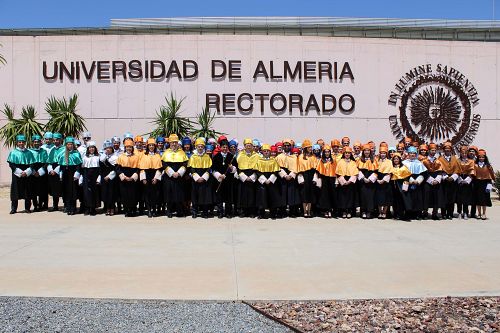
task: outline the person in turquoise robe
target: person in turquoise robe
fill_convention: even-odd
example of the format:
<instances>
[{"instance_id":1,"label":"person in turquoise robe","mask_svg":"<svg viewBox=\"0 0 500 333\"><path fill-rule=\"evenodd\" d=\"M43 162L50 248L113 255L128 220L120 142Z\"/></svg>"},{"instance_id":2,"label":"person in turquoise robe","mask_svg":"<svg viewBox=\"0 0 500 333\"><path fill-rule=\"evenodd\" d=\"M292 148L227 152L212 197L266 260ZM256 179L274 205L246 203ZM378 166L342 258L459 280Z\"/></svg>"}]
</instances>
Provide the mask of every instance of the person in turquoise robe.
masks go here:
<instances>
[{"instance_id":1,"label":"person in turquoise robe","mask_svg":"<svg viewBox=\"0 0 500 333\"><path fill-rule=\"evenodd\" d=\"M34 158L32 152L26 148L26 136L21 134L16 136L16 148L9 153L7 161L12 171L12 178L10 191L11 207L10 214L14 214L17 212L19 200L24 200L25 204L25 213L31 213L31 187L31 177L33 173L33 169L32 166L34 162Z\"/></svg>"}]
</instances>

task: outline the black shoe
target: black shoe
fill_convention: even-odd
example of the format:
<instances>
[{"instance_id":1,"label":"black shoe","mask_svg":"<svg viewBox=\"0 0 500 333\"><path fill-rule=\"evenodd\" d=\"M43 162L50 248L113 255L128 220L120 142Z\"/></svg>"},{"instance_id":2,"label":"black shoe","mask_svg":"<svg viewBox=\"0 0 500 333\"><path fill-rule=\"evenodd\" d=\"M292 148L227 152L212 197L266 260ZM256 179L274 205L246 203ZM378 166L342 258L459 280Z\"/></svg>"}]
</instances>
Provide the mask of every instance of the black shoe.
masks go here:
<instances>
[{"instance_id":1,"label":"black shoe","mask_svg":"<svg viewBox=\"0 0 500 333\"><path fill-rule=\"evenodd\" d=\"M153 217L153 213L150 211L148 211L148 218L152 218Z\"/></svg>"},{"instance_id":2,"label":"black shoe","mask_svg":"<svg viewBox=\"0 0 500 333\"><path fill-rule=\"evenodd\" d=\"M225 216L224 215L221 211L218 215L218 218L221 219Z\"/></svg>"},{"instance_id":3,"label":"black shoe","mask_svg":"<svg viewBox=\"0 0 500 333\"><path fill-rule=\"evenodd\" d=\"M192 214L192 218L195 219L196 219L198 215L196 211L195 213L193 210Z\"/></svg>"},{"instance_id":4,"label":"black shoe","mask_svg":"<svg viewBox=\"0 0 500 333\"><path fill-rule=\"evenodd\" d=\"M16 210L12 209L9 214L12 214L10 215L15 214L18 212Z\"/></svg>"},{"instance_id":5,"label":"black shoe","mask_svg":"<svg viewBox=\"0 0 500 333\"><path fill-rule=\"evenodd\" d=\"M26 209L22 212L24 213L31 214L31 210L30 209Z\"/></svg>"},{"instance_id":6,"label":"black shoe","mask_svg":"<svg viewBox=\"0 0 500 333\"><path fill-rule=\"evenodd\" d=\"M209 218L209 214L207 213L202 213L202 218L207 219Z\"/></svg>"},{"instance_id":7,"label":"black shoe","mask_svg":"<svg viewBox=\"0 0 500 333\"><path fill-rule=\"evenodd\" d=\"M173 216L172 212L171 211L167 211L166 214L166 215L168 218L172 218Z\"/></svg>"},{"instance_id":8,"label":"black shoe","mask_svg":"<svg viewBox=\"0 0 500 333\"><path fill-rule=\"evenodd\" d=\"M97 212L96 214L96 210L91 210L90 212L90 216L96 216Z\"/></svg>"},{"instance_id":9,"label":"black shoe","mask_svg":"<svg viewBox=\"0 0 500 333\"><path fill-rule=\"evenodd\" d=\"M34 212L40 212L41 211L40 208L36 207L34 208Z\"/></svg>"}]
</instances>

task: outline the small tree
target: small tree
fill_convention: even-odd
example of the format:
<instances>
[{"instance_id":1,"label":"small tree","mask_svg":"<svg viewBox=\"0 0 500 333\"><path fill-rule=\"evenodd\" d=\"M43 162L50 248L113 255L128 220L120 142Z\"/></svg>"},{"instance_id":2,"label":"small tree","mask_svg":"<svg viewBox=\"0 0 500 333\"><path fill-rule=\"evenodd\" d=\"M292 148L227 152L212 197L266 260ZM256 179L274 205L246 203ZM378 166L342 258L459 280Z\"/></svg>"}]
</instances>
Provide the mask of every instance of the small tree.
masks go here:
<instances>
[{"instance_id":1,"label":"small tree","mask_svg":"<svg viewBox=\"0 0 500 333\"><path fill-rule=\"evenodd\" d=\"M67 136L71 136L78 137L83 131L87 130L85 123L85 118L77 113L78 95L74 93L67 101L65 97L58 99L52 95L47 101L45 107L45 111L49 114L50 118L45 127L45 131L57 132Z\"/></svg>"},{"instance_id":2,"label":"small tree","mask_svg":"<svg viewBox=\"0 0 500 333\"><path fill-rule=\"evenodd\" d=\"M226 133L219 132L214 129L214 125L216 114L215 112L211 113L208 108L202 108L202 112L197 115L197 119L196 124L199 126L196 128L191 133L193 137L215 138Z\"/></svg>"},{"instance_id":3,"label":"small tree","mask_svg":"<svg viewBox=\"0 0 500 333\"><path fill-rule=\"evenodd\" d=\"M185 98L177 100L173 93L170 93L170 97L165 97L166 104L160 106L159 110L156 113L155 119L151 123L156 127L148 134L153 137L164 136L168 136L171 134L176 134L181 137L187 136L192 129L191 121L186 117L181 116L181 107Z\"/></svg>"},{"instance_id":4,"label":"small tree","mask_svg":"<svg viewBox=\"0 0 500 333\"><path fill-rule=\"evenodd\" d=\"M33 106L30 105L22 107L21 118L17 119L14 116L14 110L9 105L5 104L4 109L1 111L7 119L7 123L0 129L0 137L4 142L4 146L9 147L14 147L16 144L16 136L19 134L25 134L27 141L27 145L31 145L33 135L41 135L43 131L43 124L42 124L36 120L38 114Z\"/></svg>"},{"instance_id":5,"label":"small tree","mask_svg":"<svg viewBox=\"0 0 500 333\"><path fill-rule=\"evenodd\" d=\"M2 54L0 54L0 64L5 64L7 63L6 60ZM0 47L3 47L2 43L1 45L0 43Z\"/></svg>"}]
</instances>

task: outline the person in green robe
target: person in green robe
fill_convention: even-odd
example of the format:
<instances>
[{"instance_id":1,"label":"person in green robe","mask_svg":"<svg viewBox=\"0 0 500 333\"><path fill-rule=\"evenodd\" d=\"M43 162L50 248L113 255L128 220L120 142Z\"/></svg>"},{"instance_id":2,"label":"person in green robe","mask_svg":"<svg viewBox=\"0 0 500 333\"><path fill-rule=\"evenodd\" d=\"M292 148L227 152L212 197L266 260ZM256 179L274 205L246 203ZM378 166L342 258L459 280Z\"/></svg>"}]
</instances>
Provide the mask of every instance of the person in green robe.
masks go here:
<instances>
[{"instance_id":1,"label":"person in green robe","mask_svg":"<svg viewBox=\"0 0 500 333\"><path fill-rule=\"evenodd\" d=\"M58 206L60 198L62 195L62 189L61 172L59 164L58 165L59 156L65 149L63 142L63 138L62 134L58 133L53 133L53 146L50 150L48 156L47 163L48 185L48 192L52 198L52 202L53 206L51 211L54 212L59 210Z\"/></svg>"},{"instance_id":2,"label":"person in green robe","mask_svg":"<svg viewBox=\"0 0 500 333\"><path fill-rule=\"evenodd\" d=\"M66 137L65 142L65 149L62 153L58 155L58 161L62 175L62 190L65 212L69 215L74 215L76 212L76 202L78 198L78 191L80 174L80 170L82 162L82 158L75 145L75 139L72 137Z\"/></svg>"},{"instance_id":3,"label":"person in green robe","mask_svg":"<svg viewBox=\"0 0 500 333\"><path fill-rule=\"evenodd\" d=\"M48 187L46 167L47 162L48 158L48 154L46 150L42 148L42 141L40 135L32 135L32 143L33 147L29 149L32 153L34 159L32 167L33 171L31 182L33 186L32 191L32 200L35 213L43 210L47 210L48 206Z\"/></svg>"},{"instance_id":4,"label":"person in green robe","mask_svg":"<svg viewBox=\"0 0 500 333\"><path fill-rule=\"evenodd\" d=\"M11 209L10 214L14 214L17 212L18 204L18 200L25 200L25 212L30 213L31 205L30 186L31 186L30 182L33 171L32 167L34 160L32 152L26 148L26 136L21 134L16 136L16 148L9 153L7 161L12 171L12 178L10 191L11 205Z\"/></svg>"}]
</instances>

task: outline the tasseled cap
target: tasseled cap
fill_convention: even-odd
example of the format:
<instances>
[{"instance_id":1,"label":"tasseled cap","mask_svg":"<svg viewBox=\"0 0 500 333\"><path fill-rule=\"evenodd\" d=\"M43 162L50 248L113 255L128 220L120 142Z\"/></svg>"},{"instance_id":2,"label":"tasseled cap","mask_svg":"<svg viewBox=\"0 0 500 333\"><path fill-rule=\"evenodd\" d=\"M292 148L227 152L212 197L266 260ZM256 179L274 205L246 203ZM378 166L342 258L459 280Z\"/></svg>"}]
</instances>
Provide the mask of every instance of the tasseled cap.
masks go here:
<instances>
[{"instance_id":1,"label":"tasseled cap","mask_svg":"<svg viewBox=\"0 0 500 333\"><path fill-rule=\"evenodd\" d=\"M486 150L482 149L479 149L478 152L478 156L486 156Z\"/></svg>"},{"instance_id":2,"label":"tasseled cap","mask_svg":"<svg viewBox=\"0 0 500 333\"><path fill-rule=\"evenodd\" d=\"M335 139L331 140L331 146L334 147L339 147L340 145L340 141L338 139Z\"/></svg>"},{"instance_id":3,"label":"tasseled cap","mask_svg":"<svg viewBox=\"0 0 500 333\"><path fill-rule=\"evenodd\" d=\"M195 146L201 145L205 146L205 140L202 138L197 138L195 142Z\"/></svg>"},{"instance_id":4,"label":"tasseled cap","mask_svg":"<svg viewBox=\"0 0 500 333\"><path fill-rule=\"evenodd\" d=\"M148 137L147 144L148 145L152 144L156 145L156 141L155 138L151 137L149 139Z\"/></svg>"},{"instance_id":5,"label":"tasseled cap","mask_svg":"<svg viewBox=\"0 0 500 333\"><path fill-rule=\"evenodd\" d=\"M271 150L271 146L268 144L263 144L261 148L261 150L269 150L269 151Z\"/></svg>"},{"instance_id":6,"label":"tasseled cap","mask_svg":"<svg viewBox=\"0 0 500 333\"><path fill-rule=\"evenodd\" d=\"M305 139L302 143L301 147L303 148L312 147L312 143L310 139Z\"/></svg>"}]
</instances>

